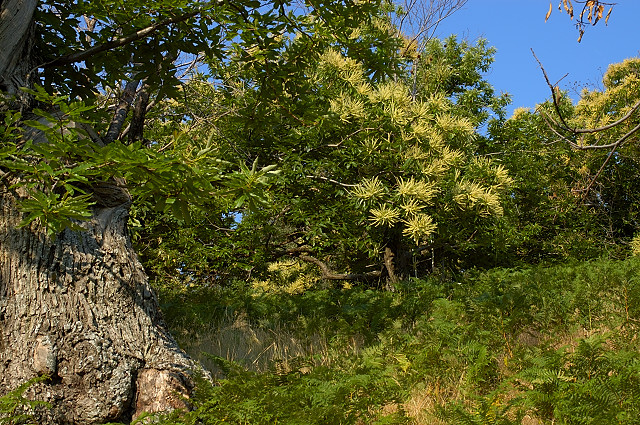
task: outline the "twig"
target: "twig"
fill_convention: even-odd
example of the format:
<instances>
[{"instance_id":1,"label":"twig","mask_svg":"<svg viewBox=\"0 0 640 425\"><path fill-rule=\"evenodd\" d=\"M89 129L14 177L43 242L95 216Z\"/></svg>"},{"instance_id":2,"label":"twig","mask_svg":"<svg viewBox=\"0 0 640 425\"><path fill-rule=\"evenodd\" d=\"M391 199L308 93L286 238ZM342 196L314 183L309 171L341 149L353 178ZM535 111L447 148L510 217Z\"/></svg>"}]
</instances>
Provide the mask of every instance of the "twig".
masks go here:
<instances>
[{"instance_id":1,"label":"twig","mask_svg":"<svg viewBox=\"0 0 640 425\"><path fill-rule=\"evenodd\" d=\"M553 102L554 108L560 119L565 129L569 131L573 131L565 121L563 116L560 110L558 100L556 97L556 93L555 86L551 84L548 75L541 62L537 57L533 49L531 47L531 51L539 66L543 73L546 82L551 91L552 95Z\"/></svg>"},{"instance_id":2,"label":"twig","mask_svg":"<svg viewBox=\"0 0 640 425\"><path fill-rule=\"evenodd\" d=\"M174 23L180 23L201 13L203 8L193 11L177 16L169 18L154 24L123 37L117 38L108 42L98 45L92 47L82 51L63 56L47 63L39 65L35 68L46 68L81 62L99 53L117 48L141 39L163 27L167 26Z\"/></svg>"},{"instance_id":3,"label":"twig","mask_svg":"<svg viewBox=\"0 0 640 425\"><path fill-rule=\"evenodd\" d=\"M338 185L344 187L355 187L359 185L355 184L348 184L342 183L333 179L321 176L306 175L305 178L316 179L318 179L330 182Z\"/></svg>"}]
</instances>

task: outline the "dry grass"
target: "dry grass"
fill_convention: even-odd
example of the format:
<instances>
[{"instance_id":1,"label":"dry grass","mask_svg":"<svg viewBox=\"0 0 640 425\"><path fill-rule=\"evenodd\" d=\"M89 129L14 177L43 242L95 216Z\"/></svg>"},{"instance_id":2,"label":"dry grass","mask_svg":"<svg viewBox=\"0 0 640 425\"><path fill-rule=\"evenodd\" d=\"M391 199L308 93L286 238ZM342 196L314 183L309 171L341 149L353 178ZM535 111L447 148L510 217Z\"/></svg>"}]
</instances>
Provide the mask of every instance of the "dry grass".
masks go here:
<instances>
[{"instance_id":1,"label":"dry grass","mask_svg":"<svg viewBox=\"0 0 640 425\"><path fill-rule=\"evenodd\" d=\"M306 368L320 365L329 366L336 357L342 354L352 355L360 351L364 344L360 337L352 337L344 344L340 344L342 353L330 348L329 340L324 336L319 334L308 335L302 338L293 330L283 325L277 325L264 328L251 324L244 315L235 315L228 314L217 325L204 332L200 332L196 338L186 341L180 341L181 345L189 355L198 360L216 376L220 377L221 373L212 357L217 357L243 365L249 371L263 372L275 367L278 373L286 373L295 369L304 373ZM305 366L294 361L302 358L311 363Z\"/></svg>"}]
</instances>

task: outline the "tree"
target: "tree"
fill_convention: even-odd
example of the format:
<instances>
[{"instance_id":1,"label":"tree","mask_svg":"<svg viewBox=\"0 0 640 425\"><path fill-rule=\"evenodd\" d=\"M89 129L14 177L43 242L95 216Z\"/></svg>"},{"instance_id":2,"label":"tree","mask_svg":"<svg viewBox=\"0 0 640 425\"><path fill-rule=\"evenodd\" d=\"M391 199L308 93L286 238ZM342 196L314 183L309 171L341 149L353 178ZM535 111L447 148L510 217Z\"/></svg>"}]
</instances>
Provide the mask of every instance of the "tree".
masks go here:
<instances>
[{"instance_id":1,"label":"tree","mask_svg":"<svg viewBox=\"0 0 640 425\"><path fill-rule=\"evenodd\" d=\"M541 116L533 111L525 109L516 109L508 120L493 122L489 127L489 136L480 148L480 152L490 156L507 168L514 182L504 203L504 219L494 228L490 251L483 256L495 255L496 260L493 264L508 267L526 264L561 262L570 259L586 259L596 257L614 248L615 240L607 230L606 222L593 206L581 201L579 187L584 184L584 159L581 153L558 141Z\"/></svg>"},{"instance_id":2,"label":"tree","mask_svg":"<svg viewBox=\"0 0 640 425\"><path fill-rule=\"evenodd\" d=\"M637 183L637 144L640 127L638 120L638 112L640 105L637 94L638 86L638 71L640 63L637 59L628 59L621 63L610 65L603 78L603 90L584 90L581 99L575 104L556 87L548 83L552 93L551 100L540 107L538 112L554 138L576 152L581 152L580 158L582 170L582 178L575 184L574 191L584 203L592 206L603 218L605 228L609 229L611 236L619 240L629 239L637 230L637 201L634 188ZM549 78L543 68L545 78L549 83Z\"/></svg>"},{"instance_id":3,"label":"tree","mask_svg":"<svg viewBox=\"0 0 640 425\"><path fill-rule=\"evenodd\" d=\"M284 60L276 69L301 77L291 78L285 92L257 84L255 70L228 66L225 81L236 81L236 85L193 84L189 90L197 90L205 107L229 112L215 122L217 134L225 141L227 161L255 161L277 164L281 172L272 186L270 205L242 217L241 222L223 226L233 244L247 254L236 256L234 264L221 264L215 250L204 251L203 247L220 243L219 235L209 231L205 221L190 228L201 242L192 245L157 226L158 233L144 235L148 249L174 253L192 270L216 269L215 276L260 277L269 262L290 258L314 265L325 280L357 280L373 284L394 282L404 276L427 273L434 268L433 253L441 263L456 265L466 248L486 243L490 229L501 212L501 197L509 181L506 171L487 158L474 158L480 138L476 131L494 110L499 114L507 98L495 96L492 88L481 75L490 66L492 50L483 42L473 45L451 38L445 41L432 40L425 48L415 85L409 65L401 55L402 39L387 36L396 32L385 16L380 16L373 26L367 24L353 31L357 38L385 40L373 50L348 49L349 44L327 44L323 53L292 69L290 55L305 51L296 43L306 43L308 38L300 38L283 53ZM203 122L200 103L189 109L190 122ZM199 273L204 282L210 282L211 274ZM386 57L386 64L372 58Z\"/></svg>"},{"instance_id":4,"label":"tree","mask_svg":"<svg viewBox=\"0 0 640 425\"><path fill-rule=\"evenodd\" d=\"M39 412L39 423L96 423L128 420L144 412L183 407L193 385L192 370L197 366L179 349L163 324L155 295L131 245L126 222L132 201L169 214L181 221L189 221L188 204L226 194L252 202L255 189L259 192L269 169L243 169L225 178L225 168L208 153L207 139L197 139L186 146L179 139L155 141L145 138L144 125L153 105L181 93L175 62L177 58L205 56L211 65L224 62L226 46L267 59L275 58L284 40L295 31L313 33L314 22L357 22L367 17L378 5L328 2L309 2L309 17L295 15L285 2L274 2L264 7L258 2L141 2L78 2L5 0L0 3L0 88L4 94L1 156L2 214L0 221L0 327L0 395L35 375L47 375L49 379L33 386L31 395L52 405Z\"/></svg>"}]
</instances>

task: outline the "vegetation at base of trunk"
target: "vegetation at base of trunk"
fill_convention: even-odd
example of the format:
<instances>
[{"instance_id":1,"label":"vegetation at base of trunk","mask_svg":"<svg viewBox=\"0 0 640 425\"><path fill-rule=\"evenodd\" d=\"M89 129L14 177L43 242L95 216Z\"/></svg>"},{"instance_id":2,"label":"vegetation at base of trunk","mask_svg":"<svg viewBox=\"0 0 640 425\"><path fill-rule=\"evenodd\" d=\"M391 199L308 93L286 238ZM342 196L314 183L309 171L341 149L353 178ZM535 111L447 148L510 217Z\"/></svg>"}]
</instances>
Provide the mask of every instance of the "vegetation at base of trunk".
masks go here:
<instances>
[{"instance_id":1,"label":"vegetation at base of trunk","mask_svg":"<svg viewBox=\"0 0 640 425\"><path fill-rule=\"evenodd\" d=\"M46 375L34 378L24 383L17 388L0 397L0 424L7 425L36 424L36 419L33 414L33 409L39 407L47 407L47 403L31 399L25 395L35 383L49 380L51 378Z\"/></svg>"},{"instance_id":2,"label":"vegetation at base of trunk","mask_svg":"<svg viewBox=\"0 0 640 425\"><path fill-rule=\"evenodd\" d=\"M639 412L640 358L637 338L640 291L640 262L635 258L622 261L602 260L553 266L471 272L452 278L413 279L398 285L395 292L374 291L363 288L315 290L290 295L242 285L226 288L161 292L165 313L173 331L193 355L206 358L221 377L217 385L204 388L197 398L195 412L174 414L160 423L343 424L552 424L636 423ZM258 335L254 347L247 344Z\"/></svg>"}]
</instances>

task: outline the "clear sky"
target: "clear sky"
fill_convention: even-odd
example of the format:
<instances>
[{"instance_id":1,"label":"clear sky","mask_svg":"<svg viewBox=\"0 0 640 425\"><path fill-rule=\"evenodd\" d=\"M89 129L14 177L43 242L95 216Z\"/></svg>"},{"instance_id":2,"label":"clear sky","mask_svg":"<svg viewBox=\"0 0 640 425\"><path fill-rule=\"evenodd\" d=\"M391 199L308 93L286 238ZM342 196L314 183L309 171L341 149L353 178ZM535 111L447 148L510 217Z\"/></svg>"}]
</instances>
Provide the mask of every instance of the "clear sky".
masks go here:
<instances>
[{"instance_id":1,"label":"clear sky","mask_svg":"<svg viewBox=\"0 0 640 425\"><path fill-rule=\"evenodd\" d=\"M437 35L442 38L453 33L472 41L481 37L487 39L497 50L493 66L487 77L498 92L509 92L512 96L512 104L509 108L510 113L517 107L534 107L549 97L550 93L539 68L531 53L532 48L543 64L553 84L567 74L560 83L561 89L570 90L570 95L577 99L581 88L585 85L600 87L601 79L609 64L620 62L627 58L639 56L640 47L640 0L618 0L606 27L602 19L596 26L588 27L580 43L576 42L579 35L574 23L565 12L560 13L557 8L559 0L553 0L553 13L545 24L545 16L549 7L549 0L469 0L466 6L443 22L438 29ZM574 2L574 10L580 6Z\"/></svg>"}]
</instances>

